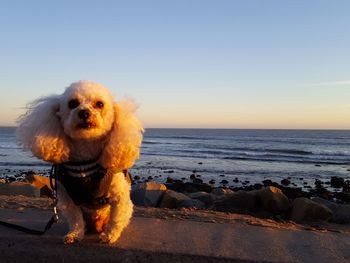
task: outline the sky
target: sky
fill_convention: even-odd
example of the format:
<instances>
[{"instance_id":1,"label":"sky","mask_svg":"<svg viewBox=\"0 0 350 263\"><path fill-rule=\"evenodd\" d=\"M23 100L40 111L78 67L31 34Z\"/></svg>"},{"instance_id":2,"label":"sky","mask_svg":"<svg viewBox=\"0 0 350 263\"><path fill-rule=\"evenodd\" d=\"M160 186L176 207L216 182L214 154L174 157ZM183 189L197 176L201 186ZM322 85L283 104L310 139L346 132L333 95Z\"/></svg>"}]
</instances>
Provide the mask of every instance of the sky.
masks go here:
<instances>
[{"instance_id":1,"label":"sky","mask_svg":"<svg viewBox=\"0 0 350 263\"><path fill-rule=\"evenodd\" d=\"M115 95L117 99L132 98L139 104L138 115L146 127L211 128L350 129L350 1L294 0L230 0L122 1L92 0L78 1L0 0L0 126L13 126L18 116L25 113L25 104L41 96L63 93L65 87L78 80L92 80L107 86Z\"/></svg>"}]
</instances>

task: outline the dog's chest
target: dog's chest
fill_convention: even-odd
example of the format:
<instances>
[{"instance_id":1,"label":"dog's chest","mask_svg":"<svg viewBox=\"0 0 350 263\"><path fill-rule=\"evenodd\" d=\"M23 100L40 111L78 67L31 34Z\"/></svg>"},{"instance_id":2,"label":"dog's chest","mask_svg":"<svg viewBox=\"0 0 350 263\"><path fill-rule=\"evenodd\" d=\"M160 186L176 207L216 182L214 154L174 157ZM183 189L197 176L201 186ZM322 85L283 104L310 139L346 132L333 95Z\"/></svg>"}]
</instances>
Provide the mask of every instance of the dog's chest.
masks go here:
<instances>
[{"instance_id":1,"label":"dog's chest","mask_svg":"<svg viewBox=\"0 0 350 263\"><path fill-rule=\"evenodd\" d=\"M57 179L62 183L66 190L69 195L76 205L80 205L84 204L88 205L95 206L103 205L108 202L107 196L110 186L112 179L112 173L107 172L107 170L102 167L95 161L88 161L90 162L68 163L58 165L57 170Z\"/></svg>"}]
</instances>

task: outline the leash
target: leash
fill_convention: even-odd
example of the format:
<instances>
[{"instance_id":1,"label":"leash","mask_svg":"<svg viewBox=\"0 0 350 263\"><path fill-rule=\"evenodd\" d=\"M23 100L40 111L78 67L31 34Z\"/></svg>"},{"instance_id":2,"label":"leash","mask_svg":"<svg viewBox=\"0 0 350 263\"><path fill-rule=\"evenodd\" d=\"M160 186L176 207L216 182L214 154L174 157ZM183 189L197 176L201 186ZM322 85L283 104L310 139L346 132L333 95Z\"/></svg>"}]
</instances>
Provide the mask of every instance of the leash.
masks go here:
<instances>
[{"instance_id":1,"label":"leash","mask_svg":"<svg viewBox=\"0 0 350 263\"><path fill-rule=\"evenodd\" d=\"M40 236L46 233L52 226L52 225L58 221L57 204L57 180L56 165L53 165L50 172L50 184L51 188L53 191L53 200L54 198L53 207L53 214L49 221L47 223L43 231L27 228L23 226L10 223L4 221L0 221L0 225L20 231L26 233L34 235L38 235Z\"/></svg>"}]
</instances>

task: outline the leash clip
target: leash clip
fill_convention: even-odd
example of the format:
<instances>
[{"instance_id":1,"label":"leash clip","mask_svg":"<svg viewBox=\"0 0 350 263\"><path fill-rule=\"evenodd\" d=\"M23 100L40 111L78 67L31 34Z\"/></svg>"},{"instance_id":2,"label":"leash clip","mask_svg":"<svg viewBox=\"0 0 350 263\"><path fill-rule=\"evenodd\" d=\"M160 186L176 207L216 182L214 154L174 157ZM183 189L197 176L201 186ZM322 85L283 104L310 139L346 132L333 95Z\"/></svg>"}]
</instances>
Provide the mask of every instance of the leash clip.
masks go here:
<instances>
[{"instance_id":1,"label":"leash clip","mask_svg":"<svg viewBox=\"0 0 350 263\"><path fill-rule=\"evenodd\" d=\"M57 202L58 204L57 195L57 191L56 188L53 192L54 199L53 210L53 217L52 215L54 222L57 222L59 219L57 208ZM56 185L56 182L55 183Z\"/></svg>"},{"instance_id":2,"label":"leash clip","mask_svg":"<svg viewBox=\"0 0 350 263\"><path fill-rule=\"evenodd\" d=\"M53 207L53 217L55 222L57 222L59 218L56 205Z\"/></svg>"}]
</instances>

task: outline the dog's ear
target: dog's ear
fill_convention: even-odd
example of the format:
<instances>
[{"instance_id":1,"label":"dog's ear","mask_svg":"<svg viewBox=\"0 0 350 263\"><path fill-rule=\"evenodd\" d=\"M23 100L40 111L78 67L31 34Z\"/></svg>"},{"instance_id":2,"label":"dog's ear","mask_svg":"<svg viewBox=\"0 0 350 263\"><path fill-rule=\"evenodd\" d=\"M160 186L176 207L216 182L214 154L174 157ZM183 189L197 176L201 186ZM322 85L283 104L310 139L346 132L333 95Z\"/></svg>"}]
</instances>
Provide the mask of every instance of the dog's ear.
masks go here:
<instances>
[{"instance_id":1,"label":"dog's ear","mask_svg":"<svg viewBox=\"0 0 350 263\"><path fill-rule=\"evenodd\" d=\"M127 169L131 167L139 156L140 148L142 142L143 128L141 123L135 115L136 105L131 101L122 101L114 104L114 122L103 152L100 160L100 164L107 169Z\"/></svg>"},{"instance_id":2,"label":"dog's ear","mask_svg":"<svg viewBox=\"0 0 350 263\"><path fill-rule=\"evenodd\" d=\"M25 150L30 150L33 154L35 156L43 160L55 163L60 163L68 160L69 154L69 150L65 134L58 115L60 100L60 96L52 96L42 98L29 104L27 113L19 117L18 122L19 125L16 132L18 143L23 146Z\"/></svg>"}]
</instances>

